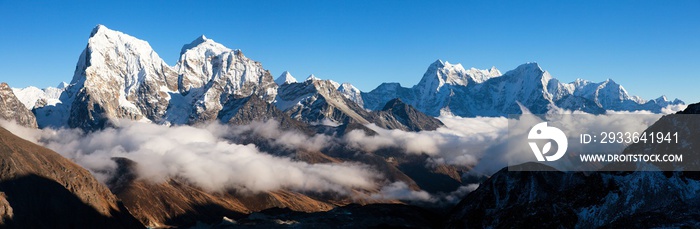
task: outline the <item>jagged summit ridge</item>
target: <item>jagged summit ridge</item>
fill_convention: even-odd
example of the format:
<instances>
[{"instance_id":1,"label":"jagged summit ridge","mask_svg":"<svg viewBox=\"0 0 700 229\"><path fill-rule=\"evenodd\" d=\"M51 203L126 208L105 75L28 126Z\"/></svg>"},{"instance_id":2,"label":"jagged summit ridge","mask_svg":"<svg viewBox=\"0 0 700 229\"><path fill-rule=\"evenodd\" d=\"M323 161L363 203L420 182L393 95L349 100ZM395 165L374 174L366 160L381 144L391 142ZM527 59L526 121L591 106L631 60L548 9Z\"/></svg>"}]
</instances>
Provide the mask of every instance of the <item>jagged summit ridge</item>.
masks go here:
<instances>
[{"instance_id":1,"label":"jagged summit ridge","mask_svg":"<svg viewBox=\"0 0 700 229\"><path fill-rule=\"evenodd\" d=\"M481 83L491 78L497 77L501 75L500 71L494 67L488 70L481 70L474 68L467 70L460 64L450 64L449 62L438 59L430 65L419 83L415 87L426 92L433 91L439 91L445 85L458 85L465 86L469 84Z\"/></svg>"},{"instance_id":2,"label":"jagged summit ridge","mask_svg":"<svg viewBox=\"0 0 700 229\"><path fill-rule=\"evenodd\" d=\"M626 111L648 110L654 112L659 112L668 105L684 104L679 100L665 103L663 99L647 101L636 96L632 96L620 85L610 79L600 83L594 83L589 81L578 79L570 83L563 83L553 77L536 62L528 62L502 74L498 69L480 70L473 68L466 70L459 64L451 64L447 61L437 60L430 65L419 83L410 88L402 87L398 84L386 83L367 93L361 93L365 109L380 110L390 100L394 98L400 98L417 109L432 116L438 116L444 114L468 117L483 116L503 116L509 114L519 114L521 110L517 104L522 104L532 112L543 113L555 107L592 113L603 113L607 110Z\"/></svg>"},{"instance_id":3,"label":"jagged summit ridge","mask_svg":"<svg viewBox=\"0 0 700 229\"><path fill-rule=\"evenodd\" d=\"M27 127L33 128L37 128L37 124L36 119L33 113L25 107L19 99L15 95L12 89L6 83L2 82L0 85L0 120L8 120Z\"/></svg>"}]
</instances>

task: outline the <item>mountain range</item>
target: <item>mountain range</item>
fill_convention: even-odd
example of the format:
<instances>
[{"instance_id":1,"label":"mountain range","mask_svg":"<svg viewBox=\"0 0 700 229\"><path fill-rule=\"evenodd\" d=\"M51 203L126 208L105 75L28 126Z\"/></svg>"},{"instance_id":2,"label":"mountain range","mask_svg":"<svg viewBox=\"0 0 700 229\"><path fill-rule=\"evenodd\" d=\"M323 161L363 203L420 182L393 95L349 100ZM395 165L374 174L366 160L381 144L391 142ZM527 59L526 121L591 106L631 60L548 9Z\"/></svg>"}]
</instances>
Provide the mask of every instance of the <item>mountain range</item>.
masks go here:
<instances>
[{"instance_id":1,"label":"mountain range","mask_svg":"<svg viewBox=\"0 0 700 229\"><path fill-rule=\"evenodd\" d=\"M63 83L55 88L38 89L33 87L13 90L24 105L35 113L39 127L67 127L91 130L102 128L119 119L127 119L169 125L188 125L216 120L227 122L239 112L240 100L254 96L274 105L287 116L310 125L326 121L342 124L351 121L364 124L377 122L380 118L369 111L381 111L389 101L397 98L428 116L453 115L465 117L488 116L504 116L521 113L521 105L534 113L544 113L553 108L560 108L600 114L607 110L620 111L648 110L657 113L669 105L684 104L679 100L670 101L663 96L649 101L628 94L624 88L612 80L596 83L580 79L570 83L561 83L536 63L527 63L503 74L495 67L488 70L466 69L460 64L453 64L439 60L430 65L418 84L410 88L406 88L397 83L385 83L370 92L362 92L349 83L340 84L331 80L322 80L312 75L300 83L288 72L284 72L275 80L261 63L245 57L241 50L230 49L204 36L199 37L182 48L180 57L175 66L168 66L146 42L120 32L98 25L91 33L87 46L80 56L73 78L69 84ZM382 124L386 128L397 128Z\"/></svg>"},{"instance_id":2,"label":"mountain range","mask_svg":"<svg viewBox=\"0 0 700 229\"><path fill-rule=\"evenodd\" d=\"M86 134L117 126L124 120L171 126L196 126L214 122L234 127L273 121L284 131L307 137L321 135L341 139L353 137L360 131L372 138L381 129L409 132L434 131L446 127L438 116L485 117L501 117L524 112L545 113L555 108L599 114L609 111L649 111L658 113L668 106L685 104L678 99L670 101L664 96L649 101L628 94L624 88L612 80L596 83L584 80L563 83L553 77L536 63L526 63L503 74L494 67L488 70L466 69L460 65L438 60L431 64L416 86L408 88L396 83L385 83L370 92L362 92L351 84L319 79L313 75L300 82L287 71L275 79L260 63L244 56L241 50L230 49L202 35L181 49L180 57L173 67L164 62L147 42L98 24L90 34L87 45L81 54L70 82L43 89L32 87L11 89L8 84L0 84L0 118L31 128L78 128ZM447 217L448 227L517 226L503 224L503 220L528 207L526 202L548 198L552 190L572 192L589 183L593 185L610 184L609 180L577 174L543 173L514 174L501 171L490 177L466 177L469 166L448 164L429 164L431 157L425 153L412 154L402 147L388 146L375 150L354 148L343 142L317 148L292 149L279 145L274 138L249 129L227 139L237 144L253 145L262 151L310 164L360 163L376 169L387 182L404 184L409 191L445 195L478 179L485 183L472 192L451 212L404 205L419 203L394 199L355 199L342 196L287 189L254 193L243 193L236 190L213 192L197 186L182 177L168 177L158 182L150 182L137 177L138 162L122 157L111 158L117 169L103 185L63 158L54 160L64 164L54 165L33 154L52 155L56 153L29 142L13 145L17 137L0 129L0 149L10 153L0 170L13 171L28 163L33 166L31 182L58 183L55 189L66 191L97 210L95 218L122 227L150 227L193 226L198 223L225 224L233 219L253 225L280 224L266 218L269 213L296 222L308 220L314 225L334 225L327 220L336 220L360 227L435 227L443 224L429 219ZM15 219L17 224L33 226L31 217L9 211L23 205L34 207L36 202L13 202L14 196L23 196L12 176L0 178L0 219ZM498 193L511 193L518 198L505 200L521 205L516 209L507 209ZM369 214L363 210L388 217L355 221L351 215ZM380 195L382 190L356 188L351 191L366 196ZM563 220L572 218L571 208L564 214L540 206L542 214L561 214ZM525 191L545 193L532 199L520 199ZM595 194L606 195L613 189L588 188ZM484 209L497 209L504 214L486 216ZM13 164L19 156L28 157L21 165ZM541 179L547 182L536 187L529 185ZM72 174L80 174L80 180L68 180ZM52 205L47 214L52 214L58 207ZM559 189L539 189L562 185ZM587 202L583 206L593 206L598 203ZM550 183L559 178L567 181ZM531 222L527 218L517 222Z\"/></svg>"}]
</instances>

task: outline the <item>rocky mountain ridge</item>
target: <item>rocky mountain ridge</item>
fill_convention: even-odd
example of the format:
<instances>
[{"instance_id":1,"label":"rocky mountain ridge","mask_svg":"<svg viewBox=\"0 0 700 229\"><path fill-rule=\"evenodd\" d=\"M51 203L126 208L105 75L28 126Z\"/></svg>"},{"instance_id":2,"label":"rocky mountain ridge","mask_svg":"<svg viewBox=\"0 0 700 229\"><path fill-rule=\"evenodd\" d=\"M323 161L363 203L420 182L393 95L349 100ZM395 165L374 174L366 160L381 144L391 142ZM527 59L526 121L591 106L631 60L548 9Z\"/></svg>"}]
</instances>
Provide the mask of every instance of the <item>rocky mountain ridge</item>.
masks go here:
<instances>
[{"instance_id":1,"label":"rocky mountain ridge","mask_svg":"<svg viewBox=\"0 0 700 229\"><path fill-rule=\"evenodd\" d=\"M37 128L36 118L32 112L25 107L22 103L15 95L15 94L8 84L4 83L0 83L0 120L10 120L15 122L23 126L26 126L32 128Z\"/></svg>"}]
</instances>

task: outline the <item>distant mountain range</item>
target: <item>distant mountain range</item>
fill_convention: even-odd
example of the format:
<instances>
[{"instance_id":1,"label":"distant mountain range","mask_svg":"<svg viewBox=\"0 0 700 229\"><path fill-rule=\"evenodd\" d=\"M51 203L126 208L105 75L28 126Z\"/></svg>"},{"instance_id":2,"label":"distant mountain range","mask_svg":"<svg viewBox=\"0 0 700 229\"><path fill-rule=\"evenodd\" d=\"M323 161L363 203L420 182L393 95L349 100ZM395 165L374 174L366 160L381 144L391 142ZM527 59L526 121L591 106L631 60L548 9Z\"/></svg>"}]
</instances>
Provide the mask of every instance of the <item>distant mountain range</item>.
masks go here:
<instances>
[{"instance_id":1,"label":"distant mountain range","mask_svg":"<svg viewBox=\"0 0 700 229\"><path fill-rule=\"evenodd\" d=\"M484 116L506 116L510 114L517 114L521 112L520 104L537 114L545 113L555 107L571 110L583 111L588 113L599 114L603 113L607 110L620 111L632 111L645 110L657 112L669 105L684 104L681 100L668 101L664 95L654 100L647 101L636 96L630 96L624 88L610 79L600 83L596 83L579 79L571 83L562 83L553 77L536 63L527 63L503 74L495 68L489 70L465 69L459 64L452 64L438 60L429 67L418 84L410 88L403 87L397 83L385 83L373 90L362 94L364 106L369 109L378 109L387 101L393 98L399 98L423 112L432 116L438 116L443 114L467 117Z\"/></svg>"}]
</instances>

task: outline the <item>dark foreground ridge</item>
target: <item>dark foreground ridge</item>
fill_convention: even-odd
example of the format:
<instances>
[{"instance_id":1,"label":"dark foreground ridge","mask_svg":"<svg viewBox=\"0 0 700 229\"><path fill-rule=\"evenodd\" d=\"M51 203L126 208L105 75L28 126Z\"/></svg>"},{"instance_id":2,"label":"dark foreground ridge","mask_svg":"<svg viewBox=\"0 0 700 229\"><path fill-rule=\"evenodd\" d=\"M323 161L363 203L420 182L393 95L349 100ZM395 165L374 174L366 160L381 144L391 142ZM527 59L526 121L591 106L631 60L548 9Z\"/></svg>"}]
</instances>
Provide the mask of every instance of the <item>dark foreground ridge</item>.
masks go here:
<instances>
[{"instance_id":1,"label":"dark foreground ridge","mask_svg":"<svg viewBox=\"0 0 700 229\"><path fill-rule=\"evenodd\" d=\"M0 128L0 226L12 228L144 228L142 224L132 216L124 206L105 186L100 183L86 170L56 153L15 136L4 128Z\"/></svg>"}]
</instances>

